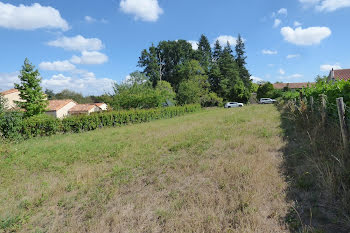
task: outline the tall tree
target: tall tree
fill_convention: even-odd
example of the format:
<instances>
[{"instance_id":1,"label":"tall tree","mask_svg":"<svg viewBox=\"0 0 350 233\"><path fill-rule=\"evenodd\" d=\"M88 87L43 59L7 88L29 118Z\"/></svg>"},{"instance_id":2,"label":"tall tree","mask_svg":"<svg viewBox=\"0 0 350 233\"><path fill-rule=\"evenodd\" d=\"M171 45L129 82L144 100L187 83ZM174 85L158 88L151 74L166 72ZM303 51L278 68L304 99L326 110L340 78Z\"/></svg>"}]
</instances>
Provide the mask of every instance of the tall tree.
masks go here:
<instances>
[{"instance_id":1,"label":"tall tree","mask_svg":"<svg viewBox=\"0 0 350 233\"><path fill-rule=\"evenodd\" d=\"M176 41L161 41L157 47L152 46L149 50L144 50L141 55L139 59L139 66L144 68L144 73L149 77L153 84L154 87L159 80L163 80L169 82L175 88L177 88L180 82L179 78L182 78L177 75L177 70L179 66L191 60L194 56L194 52L192 48L191 44L184 40L180 40ZM157 80L156 82L153 80Z\"/></svg>"},{"instance_id":2,"label":"tall tree","mask_svg":"<svg viewBox=\"0 0 350 233\"><path fill-rule=\"evenodd\" d=\"M221 56L222 52L222 46L221 46L219 41L217 39L214 45L214 50L212 56L212 61L216 62L217 61L218 61Z\"/></svg>"},{"instance_id":3,"label":"tall tree","mask_svg":"<svg viewBox=\"0 0 350 233\"><path fill-rule=\"evenodd\" d=\"M246 58L247 58L245 54L245 45L243 40L240 34L239 34L235 48L236 54L236 62L238 66L239 70L239 74L245 86L249 89L251 89L252 82L251 81L250 76L251 76L245 65L246 65Z\"/></svg>"},{"instance_id":4,"label":"tall tree","mask_svg":"<svg viewBox=\"0 0 350 233\"><path fill-rule=\"evenodd\" d=\"M44 93L40 85L41 79L39 71L31 64L27 58L26 58L23 65L19 76L18 76L20 80L20 84L15 84L15 88L20 91L20 96L23 102L17 102L17 105L25 110L25 115L27 117L43 113L48 105L48 102Z\"/></svg>"},{"instance_id":5,"label":"tall tree","mask_svg":"<svg viewBox=\"0 0 350 233\"><path fill-rule=\"evenodd\" d=\"M146 49L142 51L141 56L139 59L138 66L143 67L144 67L144 72L149 78L154 88L157 84L157 82L162 80L162 76L163 72L162 67L163 69L163 64L160 53L159 52L156 47L152 44L148 52Z\"/></svg>"},{"instance_id":6,"label":"tall tree","mask_svg":"<svg viewBox=\"0 0 350 233\"><path fill-rule=\"evenodd\" d=\"M197 51L199 55L199 60L200 64L203 68L206 73L208 73L210 68L211 58L211 49L209 41L207 37L203 34L202 34L199 41L198 45L198 49Z\"/></svg>"}]
</instances>

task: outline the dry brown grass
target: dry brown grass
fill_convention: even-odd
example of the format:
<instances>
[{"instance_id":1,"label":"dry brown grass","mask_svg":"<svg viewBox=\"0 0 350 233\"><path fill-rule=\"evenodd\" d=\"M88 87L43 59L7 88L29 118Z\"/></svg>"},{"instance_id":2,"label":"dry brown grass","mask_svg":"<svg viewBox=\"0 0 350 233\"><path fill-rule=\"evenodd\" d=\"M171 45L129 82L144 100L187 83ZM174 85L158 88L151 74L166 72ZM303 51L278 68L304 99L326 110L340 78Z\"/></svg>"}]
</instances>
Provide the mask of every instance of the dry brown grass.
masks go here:
<instances>
[{"instance_id":1,"label":"dry brown grass","mask_svg":"<svg viewBox=\"0 0 350 233\"><path fill-rule=\"evenodd\" d=\"M105 129L77 135L59 135L48 138L35 139L16 145L12 145L1 155L0 164L1 181L0 186L0 215L2 227L0 231L37 232L287 232L283 219L290 207L285 198L287 185L280 172L282 161L281 149L284 145L280 123L280 115L273 106L249 106L244 108L234 109L214 109L176 118L120 128Z\"/></svg>"}]
</instances>

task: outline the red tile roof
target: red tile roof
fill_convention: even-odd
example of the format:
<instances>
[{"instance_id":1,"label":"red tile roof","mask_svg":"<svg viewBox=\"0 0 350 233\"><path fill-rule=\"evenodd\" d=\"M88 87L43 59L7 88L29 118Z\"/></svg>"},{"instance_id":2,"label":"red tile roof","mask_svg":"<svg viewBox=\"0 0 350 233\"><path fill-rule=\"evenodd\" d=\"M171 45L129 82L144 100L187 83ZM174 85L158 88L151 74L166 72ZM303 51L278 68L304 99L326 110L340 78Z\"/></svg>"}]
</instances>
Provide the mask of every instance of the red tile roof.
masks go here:
<instances>
[{"instance_id":1,"label":"red tile roof","mask_svg":"<svg viewBox=\"0 0 350 233\"><path fill-rule=\"evenodd\" d=\"M95 103L96 106L100 107L106 103Z\"/></svg>"},{"instance_id":2,"label":"red tile roof","mask_svg":"<svg viewBox=\"0 0 350 233\"><path fill-rule=\"evenodd\" d=\"M49 104L47 108L49 112L50 111L57 111L59 110L71 102L72 102L76 103L74 101L70 99L65 99L67 100L49 100Z\"/></svg>"},{"instance_id":3,"label":"red tile roof","mask_svg":"<svg viewBox=\"0 0 350 233\"><path fill-rule=\"evenodd\" d=\"M273 84L273 85L275 89L284 89L284 87L287 87L293 89L301 89L305 87L314 85L316 83L305 82L303 83L277 83Z\"/></svg>"},{"instance_id":4,"label":"red tile roof","mask_svg":"<svg viewBox=\"0 0 350 233\"><path fill-rule=\"evenodd\" d=\"M93 104L78 104L76 105L67 112L72 113L81 113L88 112L96 106Z\"/></svg>"},{"instance_id":5,"label":"red tile roof","mask_svg":"<svg viewBox=\"0 0 350 233\"><path fill-rule=\"evenodd\" d=\"M338 70L334 70L334 78L337 80L350 80L350 69L342 69Z\"/></svg>"},{"instance_id":6,"label":"red tile roof","mask_svg":"<svg viewBox=\"0 0 350 233\"><path fill-rule=\"evenodd\" d=\"M20 92L16 89L9 89L11 90L7 90L0 93L5 96L6 95L18 92Z\"/></svg>"}]
</instances>

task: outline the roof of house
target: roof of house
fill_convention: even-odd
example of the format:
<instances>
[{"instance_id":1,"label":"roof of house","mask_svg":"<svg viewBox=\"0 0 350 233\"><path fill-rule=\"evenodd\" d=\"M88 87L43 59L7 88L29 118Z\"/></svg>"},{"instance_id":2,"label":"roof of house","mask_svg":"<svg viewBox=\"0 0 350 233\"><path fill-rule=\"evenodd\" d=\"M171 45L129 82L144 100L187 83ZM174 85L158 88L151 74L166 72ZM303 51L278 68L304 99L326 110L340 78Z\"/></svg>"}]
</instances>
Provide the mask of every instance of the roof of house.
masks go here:
<instances>
[{"instance_id":1,"label":"roof of house","mask_svg":"<svg viewBox=\"0 0 350 233\"><path fill-rule=\"evenodd\" d=\"M84 112L87 112L94 108L95 107L97 106L94 104L78 104L76 105L68 111L74 113Z\"/></svg>"},{"instance_id":2,"label":"roof of house","mask_svg":"<svg viewBox=\"0 0 350 233\"><path fill-rule=\"evenodd\" d=\"M18 92L20 91L16 89L9 89L11 90L7 90L0 93L5 96L6 95Z\"/></svg>"},{"instance_id":3,"label":"roof of house","mask_svg":"<svg viewBox=\"0 0 350 233\"><path fill-rule=\"evenodd\" d=\"M59 110L68 104L72 102L74 103L76 102L71 99L67 99L63 100L49 100L49 104L47 108L48 110L49 111L57 111Z\"/></svg>"},{"instance_id":4,"label":"roof of house","mask_svg":"<svg viewBox=\"0 0 350 233\"><path fill-rule=\"evenodd\" d=\"M313 85L316 83L304 82L302 83L277 83L273 84L274 88L277 89L282 89L286 87L293 89L299 89L309 86Z\"/></svg>"},{"instance_id":5,"label":"roof of house","mask_svg":"<svg viewBox=\"0 0 350 233\"><path fill-rule=\"evenodd\" d=\"M350 69L341 69L337 70L334 70L334 78L337 80L350 80Z\"/></svg>"},{"instance_id":6,"label":"roof of house","mask_svg":"<svg viewBox=\"0 0 350 233\"><path fill-rule=\"evenodd\" d=\"M95 105L99 107L103 105L107 105L104 103L95 103Z\"/></svg>"}]
</instances>

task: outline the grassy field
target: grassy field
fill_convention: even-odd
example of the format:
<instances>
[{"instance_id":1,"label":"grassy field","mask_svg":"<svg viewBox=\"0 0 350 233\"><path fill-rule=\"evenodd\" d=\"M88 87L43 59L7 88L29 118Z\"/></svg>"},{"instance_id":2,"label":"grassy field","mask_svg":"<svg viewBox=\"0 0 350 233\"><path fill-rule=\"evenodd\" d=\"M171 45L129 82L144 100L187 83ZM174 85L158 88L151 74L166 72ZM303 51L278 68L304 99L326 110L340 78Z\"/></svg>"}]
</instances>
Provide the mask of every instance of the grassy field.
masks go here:
<instances>
[{"instance_id":1,"label":"grassy field","mask_svg":"<svg viewBox=\"0 0 350 233\"><path fill-rule=\"evenodd\" d=\"M255 105L237 109L212 109L176 118L117 128L109 128L80 134L64 135L33 139L14 145L2 145L0 151L0 232L16 231L21 232L284 232L288 231L284 221L285 215L290 209L290 204L286 200L286 191L287 185L281 173L283 143L280 114L273 106L259 106Z\"/></svg>"}]
</instances>

